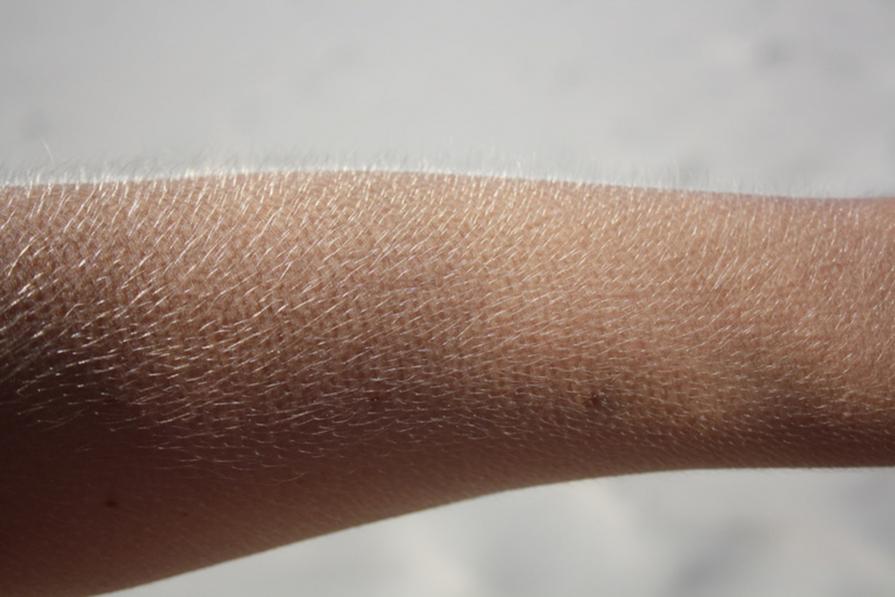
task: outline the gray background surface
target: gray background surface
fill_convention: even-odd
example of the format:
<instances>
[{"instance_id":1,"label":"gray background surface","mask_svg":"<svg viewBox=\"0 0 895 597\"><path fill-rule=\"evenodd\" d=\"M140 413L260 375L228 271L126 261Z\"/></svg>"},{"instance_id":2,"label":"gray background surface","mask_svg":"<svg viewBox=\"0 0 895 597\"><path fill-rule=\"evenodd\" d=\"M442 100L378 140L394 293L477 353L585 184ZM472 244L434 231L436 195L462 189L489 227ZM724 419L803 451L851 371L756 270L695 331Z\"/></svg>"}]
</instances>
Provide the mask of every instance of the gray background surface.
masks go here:
<instances>
[{"instance_id":1,"label":"gray background surface","mask_svg":"<svg viewBox=\"0 0 895 597\"><path fill-rule=\"evenodd\" d=\"M228 2L0 2L0 170L6 179L137 175L255 167L365 166L489 172L633 183L832 196L895 193L895 3L888 1L528 1ZM895 477L891 471L776 471L665 473L579 482L494 496L342 532L132 590L125 595L643 595L895 595Z\"/></svg>"}]
</instances>

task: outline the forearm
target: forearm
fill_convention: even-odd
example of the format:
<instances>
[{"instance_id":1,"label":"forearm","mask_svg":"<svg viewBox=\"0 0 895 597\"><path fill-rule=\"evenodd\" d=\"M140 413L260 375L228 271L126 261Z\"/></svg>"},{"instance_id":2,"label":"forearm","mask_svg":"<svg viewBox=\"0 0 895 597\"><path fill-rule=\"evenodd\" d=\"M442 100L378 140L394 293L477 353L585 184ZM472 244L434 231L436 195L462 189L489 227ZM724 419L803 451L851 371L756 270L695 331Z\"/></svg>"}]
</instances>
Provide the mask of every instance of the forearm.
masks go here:
<instances>
[{"instance_id":1,"label":"forearm","mask_svg":"<svg viewBox=\"0 0 895 597\"><path fill-rule=\"evenodd\" d=\"M0 470L0 590L3 582L94 590L138 582L374 519L501 489L586 476L691 467L895 464L895 299L895 202L790 200L708 195L437 175L317 173L5 190L0 204L2 276L0 283L0 431L5 445Z\"/></svg>"}]
</instances>

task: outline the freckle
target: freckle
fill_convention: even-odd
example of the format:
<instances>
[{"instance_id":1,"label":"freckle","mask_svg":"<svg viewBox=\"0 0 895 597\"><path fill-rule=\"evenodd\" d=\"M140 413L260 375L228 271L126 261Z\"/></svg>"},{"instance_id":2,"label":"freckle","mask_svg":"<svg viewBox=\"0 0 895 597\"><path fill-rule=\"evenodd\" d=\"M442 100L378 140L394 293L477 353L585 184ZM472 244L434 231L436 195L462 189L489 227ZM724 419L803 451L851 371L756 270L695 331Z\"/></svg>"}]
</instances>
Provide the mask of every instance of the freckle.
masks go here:
<instances>
[{"instance_id":1,"label":"freckle","mask_svg":"<svg viewBox=\"0 0 895 597\"><path fill-rule=\"evenodd\" d=\"M606 392L600 391L595 391L590 394L586 402L586 405L589 410L599 410L606 411L611 410L612 404L609 396Z\"/></svg>"},{"instance_id":2,"label":"freckle","mask_svg":"<svg viewBox=\"0 0 895 597\"><path fill-rule=\"evenodd\" d=\"M105 506L109 508L116 508L119 506L119 502L115 499L114 498L110 498L105 501Z\"/></svg>"},{"instance_id":3,"label":"freckle","mask_svg":"<svg viewBox=\"0 0 895 597\"><path fill-rule=\"evenodd\" d=\"M365 398L367 410L371 412L377 412L381 410L383 406L384 394L379 392L375 392L366 394Z\"/></svg>"}]
</instances>

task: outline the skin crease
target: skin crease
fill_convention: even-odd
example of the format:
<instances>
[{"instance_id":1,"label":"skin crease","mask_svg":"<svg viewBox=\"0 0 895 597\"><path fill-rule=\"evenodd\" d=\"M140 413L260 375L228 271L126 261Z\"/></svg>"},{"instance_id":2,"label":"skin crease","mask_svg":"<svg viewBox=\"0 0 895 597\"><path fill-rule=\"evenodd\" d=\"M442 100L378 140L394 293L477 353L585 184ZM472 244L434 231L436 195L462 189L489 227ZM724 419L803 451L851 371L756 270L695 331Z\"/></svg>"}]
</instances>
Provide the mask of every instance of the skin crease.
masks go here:
<instances>
[{"instance_id":1,"label":"skin crease","mask_svg":"<svg viewBox=\"0 0 895 597\"><path fill-rule=\"evenodd\" d=\"M0 594L83 594L127 587L364 522L501 490L592 476L690 468L895 465L895 200L784 199L435 174L351 172L314 172L5 188L0 199Z\"/></svg>"}]
</instances>

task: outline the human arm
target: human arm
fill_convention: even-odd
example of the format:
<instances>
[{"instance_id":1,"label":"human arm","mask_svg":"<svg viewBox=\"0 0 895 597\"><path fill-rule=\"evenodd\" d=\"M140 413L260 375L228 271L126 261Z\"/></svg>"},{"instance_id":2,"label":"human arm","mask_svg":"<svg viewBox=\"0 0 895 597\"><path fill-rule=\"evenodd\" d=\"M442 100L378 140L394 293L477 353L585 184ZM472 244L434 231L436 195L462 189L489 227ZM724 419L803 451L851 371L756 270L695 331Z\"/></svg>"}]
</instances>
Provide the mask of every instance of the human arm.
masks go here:
<instances>
[{"instance_id":1,"label":"human arm","mask_svg":"<svg viewBox=\"0 0 895 597\"><path fill-rule=\"evenodd\" d=\"M503 489L599 475L704 467L889 465L895 462L895 200L796 200L429 174L322 172L6 188L0 195L0 593L93 592L136 584L348 526Z\"/></svg>"}]
</instances>

